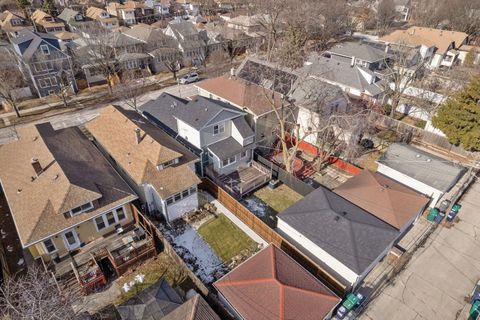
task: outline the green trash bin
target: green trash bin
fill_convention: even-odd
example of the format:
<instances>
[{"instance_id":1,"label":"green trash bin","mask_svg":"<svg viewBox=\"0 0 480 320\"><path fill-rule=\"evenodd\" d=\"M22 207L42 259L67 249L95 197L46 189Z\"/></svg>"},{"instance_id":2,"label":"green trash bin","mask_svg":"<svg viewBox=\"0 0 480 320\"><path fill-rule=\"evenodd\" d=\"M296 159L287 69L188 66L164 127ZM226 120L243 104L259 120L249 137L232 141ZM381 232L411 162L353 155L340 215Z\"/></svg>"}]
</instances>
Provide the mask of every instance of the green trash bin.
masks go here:
<instances>
[{"instance_id":1,"label":"green trash bin","mask_svg":"<svg viewBox=\"0 0 480 320\"><path fill-rule=\"evenodd\" d=\"M457 203L458 204L455 204L453 205L451 210L455 212L456 213L458 213L462 206L461 205Z\"/></svg>"},{"instance_id":2,"label":"green trash bin","mask_svg":"<svg viewBox=\"0 0 480 320\"><path fill-rule=\"evenodd\" d=\"M427 216L427 220L433 222L439 213L439 210L436 208L431 208Z\"/></svg>"},{"instance_id":3,"label":"green trash bin","mask_svg":"<svg viewBox=\"0 0 480 320\"><path fill-rule=\"evenodd\" d=\"M480 300L479 302L478 300L473 303L471 308L470 309L469 314L472 320L473 319L477 319L477 318L480 314Z\"/></svg>"}]
</instances>

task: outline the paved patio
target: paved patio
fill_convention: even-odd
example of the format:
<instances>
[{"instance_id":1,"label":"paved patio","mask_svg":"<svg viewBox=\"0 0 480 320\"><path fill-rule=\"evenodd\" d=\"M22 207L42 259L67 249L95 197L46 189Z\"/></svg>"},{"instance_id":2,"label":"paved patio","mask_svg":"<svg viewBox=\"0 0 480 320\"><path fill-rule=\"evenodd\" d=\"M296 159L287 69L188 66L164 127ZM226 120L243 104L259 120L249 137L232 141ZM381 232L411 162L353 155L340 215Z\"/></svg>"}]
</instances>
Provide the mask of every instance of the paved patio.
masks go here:
<instances>
[{"instance_id":1,"label":"paved patio","mask_svg":"<svg viewBox=\"0 0 480 320\"><path fill-rule=\"evenodd\" d=\"M416 252L406 267L382 293L374 300L370 304L360 319L377 320L389 319L394 320L413 320L426 319L430 320L447 319L467 319L470 305L465 299L471 292L475 284L480 278L480 243L479 239L480 223L480 216L478 212L478 200L480 196L480 183L475 182L459 202L463 205L458 217L461 220L450 228L440 226L430 237L424 246Z\"/></svg>"}]
</instances>

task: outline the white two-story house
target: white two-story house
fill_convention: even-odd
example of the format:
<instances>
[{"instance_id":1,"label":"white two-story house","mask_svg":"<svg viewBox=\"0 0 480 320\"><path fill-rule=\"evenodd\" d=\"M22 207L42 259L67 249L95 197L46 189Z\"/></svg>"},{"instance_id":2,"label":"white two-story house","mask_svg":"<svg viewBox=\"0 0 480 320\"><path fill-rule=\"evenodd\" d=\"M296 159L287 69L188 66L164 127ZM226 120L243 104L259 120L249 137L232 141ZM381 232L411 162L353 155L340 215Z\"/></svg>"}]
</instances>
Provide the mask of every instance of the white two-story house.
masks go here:
<instances>
[{"instance_id":1,"label":"white two-story house","mask_svg":"<svg viewBox=\"0 0 480 320\"><path fill-rule=\"evenodd\" d=\"M241 111L227 103L204 97L198 96L188 101L164 93L158 99L149 101L140 108L145 116L157 123L182 141L203 154L202 160L203 165L213 170L216 175L228 175L242 167L247 167L250 163L255 145L255 134L245 119L246 113Z\"/></svg>"},{"instance_id":2,"label":"white two-story house","mask_svg":"<svg viewBox=\"0 0 480 320\"><path fill-rule=\"evenodd\" d=\"M135 111L126 111L120 107L108 106L100 111L100 115L85 125L87 129L93 136L95 143L135 191L150 213L164 218L168 223L179 218L186 213L198 208L197 185L201 182L195 173L195 165L200 159L169 135L151 124Z\"/></svg>"}]
</instances>

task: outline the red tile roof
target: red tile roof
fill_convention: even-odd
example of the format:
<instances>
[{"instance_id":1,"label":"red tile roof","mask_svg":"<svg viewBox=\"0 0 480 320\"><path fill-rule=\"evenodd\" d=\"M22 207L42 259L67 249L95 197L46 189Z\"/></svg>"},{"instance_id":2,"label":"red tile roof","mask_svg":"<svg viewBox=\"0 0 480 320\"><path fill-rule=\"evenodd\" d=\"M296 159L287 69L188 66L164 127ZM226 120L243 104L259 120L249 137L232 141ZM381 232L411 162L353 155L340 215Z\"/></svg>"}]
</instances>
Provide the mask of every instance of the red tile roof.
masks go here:
<instances>
[{"instance_id":1,"label":"red tile roof","mask_svg":"<svg viewBox=\"0 0 480 320\"><path fill-rule=\"evenodd\" d=\"M273 245L270 245L229 273L214 284L217 289L240 315L247 320L299 319L304 320L323 319L341 300L323 284L280 249Z\"/></svg>"}]
</instances>

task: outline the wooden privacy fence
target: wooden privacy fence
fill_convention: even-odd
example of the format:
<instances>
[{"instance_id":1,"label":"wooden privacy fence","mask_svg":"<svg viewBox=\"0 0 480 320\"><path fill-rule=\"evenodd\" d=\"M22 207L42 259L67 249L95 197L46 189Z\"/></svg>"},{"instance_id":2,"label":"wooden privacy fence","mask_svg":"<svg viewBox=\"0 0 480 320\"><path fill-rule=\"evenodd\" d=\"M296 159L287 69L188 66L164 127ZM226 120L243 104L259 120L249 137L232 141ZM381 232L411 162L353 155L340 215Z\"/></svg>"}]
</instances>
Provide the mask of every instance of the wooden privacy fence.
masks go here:
<instances>
[{"instance_id":1,"label":"wooden privacy fence","mask_svg":"<svg viewBox=\"0 0 480 320\"><path fill-rule=\"evenodd\" d=\"M224 190L215 184L208 178L203 178L200 188L204 189L213 195L221 203L244 223L266 241L277 246L293 258L306 269L315 276L320 279L333 291L338 295L341 296L346 292L347 288L329 273L300 251L294 246L245 207L241 203L236 200Z\"/></svg>"}]
</instances>

